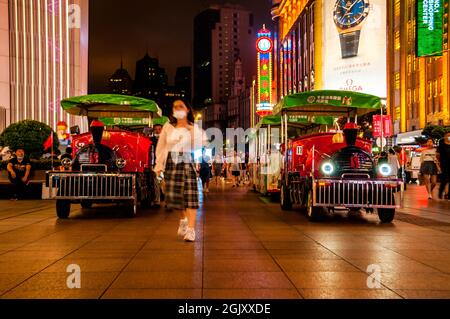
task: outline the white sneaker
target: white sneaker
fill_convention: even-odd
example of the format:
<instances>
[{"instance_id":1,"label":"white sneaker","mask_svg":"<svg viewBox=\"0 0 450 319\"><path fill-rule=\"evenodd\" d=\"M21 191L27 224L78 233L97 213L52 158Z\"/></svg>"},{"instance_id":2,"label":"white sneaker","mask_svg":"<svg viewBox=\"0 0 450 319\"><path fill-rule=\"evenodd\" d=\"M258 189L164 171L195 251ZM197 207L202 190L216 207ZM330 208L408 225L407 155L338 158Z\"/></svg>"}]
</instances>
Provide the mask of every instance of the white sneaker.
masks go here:
<instances>
[{"instance_id":1,"label":"white sneaker","mask_svg":"<svg viewBox=\"0 0 450 319\"><path fill-rule=\"evenodd\" d=\"M179 225L178 232L178 236L185 236L188 229L188 220L186 217L185 219L181 219Z\"/></svg>"},{"instance_id":2,"label":"white sneaker","mask_svg":"<svg viewBox=\"0 0 450 319\"><path fill-rule=\"evenodd\" d=\"M188 242L194 242L195 240L195 230L192 228L188 228L184 237L184 240Z\"/></svg>"}]
</instances>

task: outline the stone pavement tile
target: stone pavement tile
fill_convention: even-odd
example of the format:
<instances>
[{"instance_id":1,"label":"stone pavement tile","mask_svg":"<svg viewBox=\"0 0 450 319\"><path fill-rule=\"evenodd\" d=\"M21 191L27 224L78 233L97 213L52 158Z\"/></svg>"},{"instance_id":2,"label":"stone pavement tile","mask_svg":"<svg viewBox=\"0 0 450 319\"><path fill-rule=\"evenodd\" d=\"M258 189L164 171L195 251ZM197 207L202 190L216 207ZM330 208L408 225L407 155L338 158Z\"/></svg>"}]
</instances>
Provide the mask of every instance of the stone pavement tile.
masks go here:
<instances>
[{"instance_id":1,"label":"stone pavement tile","mask_svg":"<svg viewBox=\"0 0 450 319\"><path fill-rule=\"evenodd\" d=\"M425 250L429 251L434 250L440 251L441 250L448 250L447 248L437 244L429 243L425 242L421 242L417 241L419 242L405 243L400 243L394 242L379 244L383 247L394 250L406 250L410 249L419 250Z\"/></svg>"},{"instance_id":2,"label":"stone pavement tile","mask_svg":"<svg viewBox=\"0 0 450 319\"><path fill-rule=\"evenodd\" d=\"M14 262L0 261L0 274L7 273L36 273L42 270L53 263L55 260L25 260L27 261Z\"/></svg>"},{"instance_id":3,"label":"stone pavement tile","mask_svg":"<svg viewBox=\"0 0 450 319\"><path fill-rule=\"evenodd\" d=\"M450 264L450 250L445 250L439 251L433 250L427 251L427 250L405 249L395 249L395 252L402 255L407 257L418 261L435 260L448 261Z\"/></svg>"},{"instance_id":4,"label":"stone pavement tile","mask_svg":"<svg viewBox=\"0 0 450 319\"><path fill-rule=\"evenodd\" d=\"M265 258L263 257L269 258L270 256L266 250L258 249L253 250L251 249L246 250L242 249L224 249L220 250L219 249L215 250L204 250L204 256L205 260L209 260L218 259L222 260L233 259L237 259L260 258Z\"/></svg>"},{"instance_id":5,"label":"stone pavement tile","mask_svg":"<svg viewBox=\"0 0 450 319\"><path fill-rule=\"evenodd\" d=\"M288 272L287 275L297 288L326 288L355 289L367 289L367 283L368 275L362 272Z\"/></svg>"},{"instance_id":6,"label":"stone pavement tile","mask_svg":"<svg viewBox=\"0 0 450 319\"><path fill-rule=\"evenodd\" d=\"M371 242L352 241L342 240L344 241L330 239L332 240L325 241L321 241L319 245L323 245L326 248L332 250L338 250L349 249L358 250L356 249L363 250L380 250L384 248L380 244Z\"/></svg>"},{"instance_id":7,"label":"stone pavement tile","mask_svg":"<svg viewBox=\"0 0 450 319\"><path fill-rule=\"evenodd\" d=\"M345 259L362 259L385 260L390 260L392 259L397 260L402 258L406 259L408 258L396 252L385 248L381 248L379 249L332 249L332 252L341 257Z\"/></svg>"},{"instance_id":8,"label":"stone pavement tile","mask_svg":"<svg viewBox=\"0 0 450 319\"><path fill-rule=\"evenodd\" d=\"M64 272L59 273L39 273L24 282L12 291L26 291L49 290L63 290L68 289L67 280L71 273ZM93 290L106 289L118 274L117 272L81 272L81 289L86 290Z\"/></svg>"},{"instance_id":9,"label":"stone pavement tile","mask_svg":"<svg viewBox=\"0 0 450 319\"><path fill-rule=\"evenodd\" d=\"M268 257L246 257L248 258L232 259L225 259L209 258L205 258L204 265L204 271L209 272L274 272L281 271L281 268L274 262L272 258Z\"/></svg>"},{"instance_id":10,"label":"stone pavement tile","mask_svg":"<svg viewBox=\"0 0 450 319\"><path fill-rule=\"evenodd\" d=\"M264 247L269 250L286 249L315 249L321 247L320 245L315 242L311 241L266 241L268 242L263 242Z\"/></svg>"},{"instance_id":11,"label":"stone pavement tile","mask_svg":"<svg viewBox=\"0 0 450 319\"><path fill-rule=\"evenodd\" d=\"M208 299L301 299L300 295L296 289L203 289L203 298Z\"/></svg>"},{"instance_id":12,"label":"stone pavement tile","mask_svg":"<svg viewBox=\"0 0 450 319\"><path fill-rule=\"evenodd\" d=\"M402 258L398 260L385 260L383 261L379 259L378 260L370 259L350 259L346 261L357 267L362 271L366 271L369 265L375 265L380 267L382 273L388 273L398 272L407 273L430 273L439 272L438 270L428 266L422 263L412 260L406 260Z\"/></svg>"},{"instance_id":13,"label":"stone pavement tile","mask_svg":"<svg viewBox=\"0 0 450 319\"><path fill-rule=\"evenodd\" d=\"M82 249L89 250L132 250L137 251L143 246L143 242L91 242L82 247L84 248Z\"/></svg>"},{"instance_id":14,"label":"stone pavement tile","mask_svg":"<svg viewBox=\"0 0 450 319\"><path fill-rule=\"evenodd\" d=\"M407 299L450 299L450 290L394 290L396 293Z\"/></svg>"},{"instance_id":15,"label":"stone pavement tile","mask_svg":"<svg viewBox=\"0 0 450 319\"><path fill-rule=\"evenodd\" d=\"M186 242L181 238L176 238L174 234L171 240L154 239L147 243L143 246L142 250L195 250L202 249L203 244L201 241L191 242Z\"/></svg>"},{"instance_id":16,"label":"stone pavement tile","mask_svg":"<svg viewBox=\"0 0 450 319\"><path fill-rule=\"evenodd\" d=\"M185 258L191 258L202 259L203 257L204 251L200 249L186 249L182 250L178 249L175 250L171 249L164 250L160 249L153 249L155 250L147 249L139 251L134 258L135 260L142 259L165 258L178 258L178 260Z\"/></svg>"},{"instance_id":17,"label":"stone pavement tile","mask_svg":"<svg viewBox=\"0 0 450 319\"><path fill-rule=\"evenodd\" d=\"M177 289L202 288L202 272L122 272L114 282L110 288L113 289L145 289L143 288L151 289L170 288Z\"/></svg>"},{"instance_id":18,"label":"stone pavement tile","mask_svg":"<svg viewBox=\"0 0 450 319\"><path fill-rule=\"evenodd\" d=\"M202 260L199 258L191 257L169 256L156 256L149 258L143 258L133 259L127 266L124 270L126 272L195 272L202 271Z\"/></svg>"},{"instance_id":19,"label":"stone pavement tile","mask_svg":"<svg viewBox=\"0 0 450 319\"><path fill-rule=\"evenodd\" d=\"M285 272L350 272L354 271L359 272L360 270L354 266L347 262L343 260L339 260L313 259L304 259L282 258L277 258L276 260L277 262Z\"/></svg>"},{"instance_id":20,"label":"stone pavement tile","mask_svg":"<svg viewBox=\"0 0 450 319\"><path fill-rule=\"evenodd\" d=\"M318 247L317 249L281 249L269 250L269 253L277 260L281 258L284 259L292 258L293 259L342 259L341 257L330 251L322 247Z\"/></svg>"},{"instance_id":21,"label":"stone pavement tile","mask_svg":"<svg viewBox=\"0 0 450 319\"><path fill-rule=\"evenodd\" d=\"M57 260L64 257L67 253L63 252L43 251L23 251L13 250L15 251L10 251L1 255L0 256L0 262L5 262L16 263L28 261L49 260Z\"/></svg>"},{"instance_id":22,"label":"stone pavement tile","mask_svg":"<svg viewBox=\"0 0 450 319\"><path fill-rule=\"evenodd\" d=\"M258 241L258 238L252 235L235 235L234 232L231 236L229 232L227 233L222 233L218 234L216 233L212 233L209 235L205 235L204 238L205 242L243 242Z\"/></svg>"},{"instance_id":23,"label":"stone pavement tile","mask_svg":"<svg viewBox=\"0 0 450 319\"><path fill-rule=\"evenodd\" d=\"M234 289L245 288L249 289L274 288L286 288L293 289L294 287L283 272L204 272L204 289L218 288L227 289Z\"/></svg>"},{"instance_id":24,"label":"stone pavement tile","mask_svg":"<svg viewBox=\"0 0 450 319\"><path fill-rule=\"evenodd\" d=\"M295 242L303 242L301 241L308 242L312 242L314 241L310 238L304 235L298 233L294 235L285 235L287 234L276 235L264 234L258 235L258 239L261 241L266 242L286 242L290 241Z\"/></svg>"},{"instance_id":25,"label":"stone pavement tile","mask_svg":"<svg viewBox=\"0 0 450 319\"><path fill-rule=\"evenodd\" d=\"M98 299L103 293L104 289L58 289L56 290L29 290L19 291L15 290L11 291L0 297L0 298L5 299Z\"/></svg>"},{"instance_id":26,"label":"stone pavement tile","mask_svg":"<svg viewBox=\"0 0 450 319\"><path fill-rule=\"evenodd\" d=\"M202 289L108 289L101 299L202 299Z\"/></svg>"},{"instance_id":27,"label":"stone pavement tile","mask_svg":"<svg viewBox=\"0 0 450 319\"><path fill-rule=\"evenodd\" d=\"M33 275L33 273L0 273L0 295L8 291L8 290L13 288L19 284Z\"/></svg>"},{"instance_id":28,"label":"stone pavement tile","mask_svg":"<svg viewBox=\"0 0 450 319\"><path fill-rule=\"evenodd\" d=\"M382 273L381 280L382 284L390 289L403 290L413 289L414 290L450 290L450 275L438 273L402 273L399 272L395 273Z\"/></svg>"},{"instance_id":29,"label":"stone pavement tile","mask_svg":"<svg viewBox=\"0 0 450 319\"><path fill-rule=\"evenodd\" d=\"M95 250L89 249L87 250L83 248L77 250L66 256L67 258L80 259L104 259L108 258L119 259L124 258L131 259L136 253L136 249L128 250Z\"/></svg>"},{"instance_id":30,"label":"stone pavement tile","mask_svg":"<svg viewBox=\"0 0 450 319\"><path fill-rule=\"evenodd\" d=\"M241 250L247 250L264 249L263 245L260 242L256 241L232 242L234 241L211 242L206 241L204 244L204 249L207 250L228 250L232 249Z\"/></svg>"},{"instance_id":31,"label":"stone pavement tile","mask_svg":"<svg viewBox=\"0 0 450 319\"><path fill-rule=\"evenodd\" d=\"M129 259L123 258L118 259L116 258L107 258L103 259L99 258L89 258L85 259L79 258L67 257L58 261L49 267L44 270L43 269L43 273L57 273L66 272L69 265L75 264L79 266L82 273L85 272L117 272L121 271L124 266L129 262Z\"/></svg>"},{"instance_id":32,"label":"stone pavement tile","mask_svg":"<svg viewBox=\"0 0 450 319\"><path fill-rule=\"evenodd\" d=\"M306 299L402 299L399 295L392 291L387 289L346 289L328 288L324 289L322 288L320 289L300 289L301 295Z\"/></svg>"},{"instance_id":33,"label":"stone pavement tile","mask_svg":"<svg viewBox=\"0 0 450 319\"><path fill-rule=\"evenodd\" d=\"M434 268L444 273L450 274L450 260L423 260L422 263Z\"/></svg>"}]
</instances>

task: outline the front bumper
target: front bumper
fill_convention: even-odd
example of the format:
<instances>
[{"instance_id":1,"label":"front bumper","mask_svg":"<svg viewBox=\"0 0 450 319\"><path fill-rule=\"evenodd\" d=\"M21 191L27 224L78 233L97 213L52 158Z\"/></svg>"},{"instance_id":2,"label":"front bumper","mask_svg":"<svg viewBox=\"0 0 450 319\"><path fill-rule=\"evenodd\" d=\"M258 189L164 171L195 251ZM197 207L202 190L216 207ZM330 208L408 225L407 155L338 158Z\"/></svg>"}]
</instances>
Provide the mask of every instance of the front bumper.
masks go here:
<instances>
[{"instance_id":1,"label":"front bumper","mask_svg":"<svg viewBox=\"0 0 450 319\"><path fill-rule=\"evenodd\" d=\"M403 181L395 179L382 179L378 180L368 179L357 180L341 179L318 179L313 181L312 187L313 191L313 205L321 207L369 208L400 208L403 200ZM396 202L395 193L400 193L400 200Z\"/></svg>"},{"instance_id":2,"label":"front bumper","mask_svg":"<svg viewBox=\"0 0 450 319\"><path fill-rule=\"evenodd\" d=\"M80 200L136 200L136 175L123 173L93 173L79 172L75 173L65 172L49 172L47 180L49 191L49 199Z\"/></svg>"}]
</instances>

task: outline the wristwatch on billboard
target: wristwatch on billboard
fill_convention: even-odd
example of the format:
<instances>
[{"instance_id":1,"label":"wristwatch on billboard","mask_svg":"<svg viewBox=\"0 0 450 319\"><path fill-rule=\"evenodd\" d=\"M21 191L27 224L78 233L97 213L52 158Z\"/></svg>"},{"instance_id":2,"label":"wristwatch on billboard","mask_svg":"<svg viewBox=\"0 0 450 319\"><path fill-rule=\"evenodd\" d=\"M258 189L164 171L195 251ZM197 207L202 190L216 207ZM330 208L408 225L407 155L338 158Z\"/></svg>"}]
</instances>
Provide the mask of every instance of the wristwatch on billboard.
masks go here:
<instances>
[{"instance_id":1,"label":"wristwatch on billboard","mask_svg":"<svg viewBox=\"0 0 450 319\"><path fill-rule=\"evenodd\" d=\"M335 23L339 33L342 53L342 58L350 58L358 55L361 30L364 22L369 14L370 6L368 0L337 0L335 6L333 13Z\"/></svg>"}]
</instances>

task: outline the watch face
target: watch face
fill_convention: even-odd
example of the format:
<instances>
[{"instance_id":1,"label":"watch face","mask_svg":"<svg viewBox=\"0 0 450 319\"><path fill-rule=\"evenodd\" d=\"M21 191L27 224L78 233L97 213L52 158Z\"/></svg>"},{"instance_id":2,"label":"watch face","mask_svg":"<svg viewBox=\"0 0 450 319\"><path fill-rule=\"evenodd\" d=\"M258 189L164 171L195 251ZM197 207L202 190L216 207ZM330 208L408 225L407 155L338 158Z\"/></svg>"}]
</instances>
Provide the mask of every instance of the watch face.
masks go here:
<instances>
[{"instance_id":1,"label":"watch face","mask_svg":"<svg viewBox=\"0 0 450 319\"><path fill-rule=\"evenodd\" d=\"M369 0L337 0L335 5L334 12L334 21L337 26L342 29L347 29L352 28L360 24L367 16L369 12Z\"/></svg>"}]
</instances>

